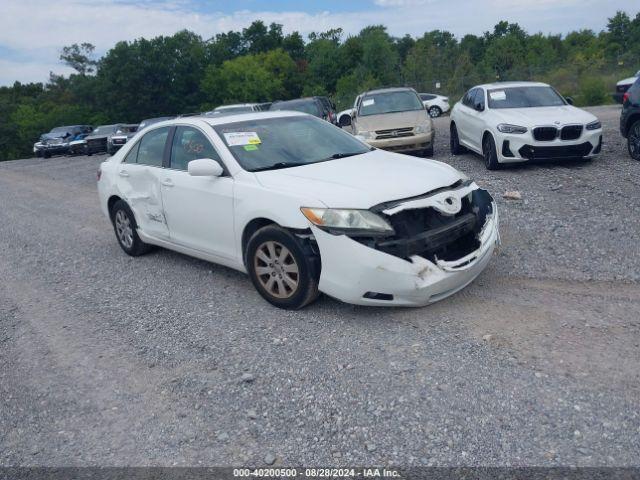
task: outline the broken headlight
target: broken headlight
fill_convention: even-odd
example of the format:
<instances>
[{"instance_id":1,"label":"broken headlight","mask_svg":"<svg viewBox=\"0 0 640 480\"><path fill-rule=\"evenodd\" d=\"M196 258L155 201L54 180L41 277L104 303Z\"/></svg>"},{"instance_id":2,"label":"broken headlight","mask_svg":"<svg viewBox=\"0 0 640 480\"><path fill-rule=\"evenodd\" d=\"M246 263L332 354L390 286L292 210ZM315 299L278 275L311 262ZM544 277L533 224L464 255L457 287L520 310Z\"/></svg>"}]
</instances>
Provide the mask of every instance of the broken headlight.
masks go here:
<instances>
[{"instance_id":1,"label":"broken headlight","mask_svg":"<svg viewBox=\"0 0 640 480\"><path fill-rule=\"evenodd\" d=\"M383 234L393 234L394 230L388 222L378 215L368 210L350 209L338 209L312 208L302 207L301 211L306 218L313 224L324 229L331 231L336 231L344 233Z\"/></svg>"}]
</instances>

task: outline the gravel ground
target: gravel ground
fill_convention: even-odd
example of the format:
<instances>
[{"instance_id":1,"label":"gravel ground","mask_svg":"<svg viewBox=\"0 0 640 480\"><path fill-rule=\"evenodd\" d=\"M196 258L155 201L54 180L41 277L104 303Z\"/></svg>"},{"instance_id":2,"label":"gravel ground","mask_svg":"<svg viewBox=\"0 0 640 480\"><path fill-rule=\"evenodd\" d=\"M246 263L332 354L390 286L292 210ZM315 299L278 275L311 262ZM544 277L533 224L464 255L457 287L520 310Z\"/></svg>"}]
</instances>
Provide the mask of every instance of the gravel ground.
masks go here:
<instances>
[{"instance_id":1,"label":"gravel ground","mask_svg":"<svg viewBox=\"0 0 640 480\"><path fill-rule=\"evenodd\" d=\"M262 300L243 274L162 249L133 260L120 251L109 224L99 211L94 174L102 157L32 159L0 163L0 465L265 465L450 465L637 465L640 448L640 250L637 245L640 228L640 163L630 160L617 130L618 107L592 108L605 124L603 155L590 163L528 165L488 173L479 157L468 155L453 158L448 155L448 118L437 119L436 158L458 167L494 193L500 205L503 245L486 271L467 290L429 307L417 309L356 308L325 297L302 311L290 312L274 309ZM522 201L507 201L501 197L506 190L520 190Z\"/></svg>"}]
</instances>

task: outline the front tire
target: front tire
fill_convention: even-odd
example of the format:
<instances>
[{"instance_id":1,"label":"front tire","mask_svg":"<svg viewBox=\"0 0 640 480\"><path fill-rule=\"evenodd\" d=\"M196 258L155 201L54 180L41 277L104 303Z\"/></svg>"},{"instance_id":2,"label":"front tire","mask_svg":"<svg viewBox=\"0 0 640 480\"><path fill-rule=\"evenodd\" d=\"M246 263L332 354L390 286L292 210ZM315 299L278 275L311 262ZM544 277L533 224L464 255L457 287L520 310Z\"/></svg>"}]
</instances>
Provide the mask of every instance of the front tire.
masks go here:
<instances>
[{"instance_id":1,"label":"front tire","mask_svg":"<svg viewBox=\"0 0 640 480\"><path fill-rule=\"evenodd\" d=\"M628 152L632 159L640 161L640 119L632 124L630 128L627 136L627 140Z\"/></svg>"},{"instance_id":2,"label":"front tire","mask_svg":"<svg viewBox=\"0 0 640 480\"><path fill-rule=\"evenodd\" d=\"M462 154L466 152L466 148L460 144L456 125L453 122L450 126L450 150L452 155L455 156Z\"/></svg>"},{"instance_id":3,"label":"front tire","mask_svg":"<svg viewBox=\"0 0 640 480\"><path fill-rule=\"evenodd\" d=\"M125 201L118 200L111 209L111 217L116 237L121 248L130 256L139 256L148 252L152 247L141 240L137 232L137 225L133 213Z\"/></svg>"},{"instance_id":4,"label":"front tire","mask_svg":"<svg viewBox=\"0 0 640 480\"><path fill-rule=\"evenodd\" d=\"M428 112L431 118L436 118L442 115L442 110L437 106L431 106L433 107L429 107Z\"/></svg>"},{"instance_id":5,"label":"front tire","mask_svg":"<svg viewBox=\"0 0 640 480\"><path fill-rule=\"evenodd\" d=\"M500 167L497 156L497 152L495 143L491 134L487 134L483 141L483 154L485 165L488 170L496 170Z\"/></svg>"},{"instance_id":6,"label":"front tire","mask_svg":"<svg viewBox=\"0 0 640 480\"><path fill-rule=\"evenodd\" d=\"M299 309L314 301L318 296L318 279L310 258L304 251L300 243L290 232L275 225L270 225L257 230L248 242L245 259L248 272L254 286L260 295L274 306L285 309Z\"/></svg>"}]
</instances>

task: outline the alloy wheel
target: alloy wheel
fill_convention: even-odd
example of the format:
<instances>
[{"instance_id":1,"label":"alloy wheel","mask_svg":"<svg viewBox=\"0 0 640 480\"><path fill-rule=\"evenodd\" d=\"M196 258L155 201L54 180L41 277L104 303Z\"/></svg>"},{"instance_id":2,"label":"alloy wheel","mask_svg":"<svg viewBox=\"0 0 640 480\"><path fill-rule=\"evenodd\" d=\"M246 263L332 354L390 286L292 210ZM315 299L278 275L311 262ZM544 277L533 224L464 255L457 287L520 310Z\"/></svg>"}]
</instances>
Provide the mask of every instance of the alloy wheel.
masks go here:
<instances>
[{"instance_id":1,"label":"alloy wheel","mask_svg":"<svg viewBox=\"0 0 640 480\"><path fill-rule=\"evenodd\" d=\"M133 232L130 220L127 214L122 210L118 210L115 216L115 225L118 238L121 243L124 247L128 249L132 248L133 244Z\"/></svg>"},{"instance_id":2,"label":"alloy wheel","mask_svg":"<svg viewBox=\"0 0 640 480\"><path fill-rule=\"evenodd\" d=\"M259 246L254 255L254 266L257 277L261 285L269 295L277 298L284 299L289 298L295 294L298 288L300 277L299 272L299 268L293 255L285 246L276 241L266 241Z\"/></svg>"},{"instance_id":3,"label":"alloy wheel","mask_svg":"<svg viewBox=\"0 0 640 480\"><path fill-rule=\"evenodd\" d=\"M431 118L436 118L440 116L440 110L439 108L434 106L435 107L431 107L428 112Z\"/></svg>"}]
</instances>

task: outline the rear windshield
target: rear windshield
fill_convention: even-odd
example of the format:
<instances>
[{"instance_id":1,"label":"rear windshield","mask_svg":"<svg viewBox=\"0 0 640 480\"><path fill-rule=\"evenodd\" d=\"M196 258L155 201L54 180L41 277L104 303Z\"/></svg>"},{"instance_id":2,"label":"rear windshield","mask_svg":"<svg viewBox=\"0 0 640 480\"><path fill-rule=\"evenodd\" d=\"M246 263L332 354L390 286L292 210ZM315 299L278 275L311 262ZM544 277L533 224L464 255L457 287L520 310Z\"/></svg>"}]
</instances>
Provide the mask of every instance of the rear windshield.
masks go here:
<instances>
[{"instance_id":1,"label":"rear windshield","mask_svg":"<svg viewBox=\"0 0 640 480\"><path fill-rule=\"evenodd\" d=\"M532 86L530 87L514 87L489 90L488 92L489 108L494 109L541 107L566 105L565 100L552 88L548 86Z\"/></svg>"},{"instance_id":2,"label":"rear windshield","mask_svg":"<svg viewBox=\"0 0 640 480\"><path fill-rule=\"evenodd\" d=\"M292 101L288 101L278 102L271 105L270 110L284 110L297 111L309 114L316 116L321 116L321 114L318 103L313 100L294 100Z\"/></svg>"},{"instance_id":3,"label":"rear windshield","mask_svg":"<svg viewBox=\"0 0 640 480\"><path fill-rule=\"evenodd\" d=\"M381 93L369 94L362 98L358 115L363 116L419 110L424 110L424 106L416 93L409 90Z\"/></svg>"}]
</instances>

